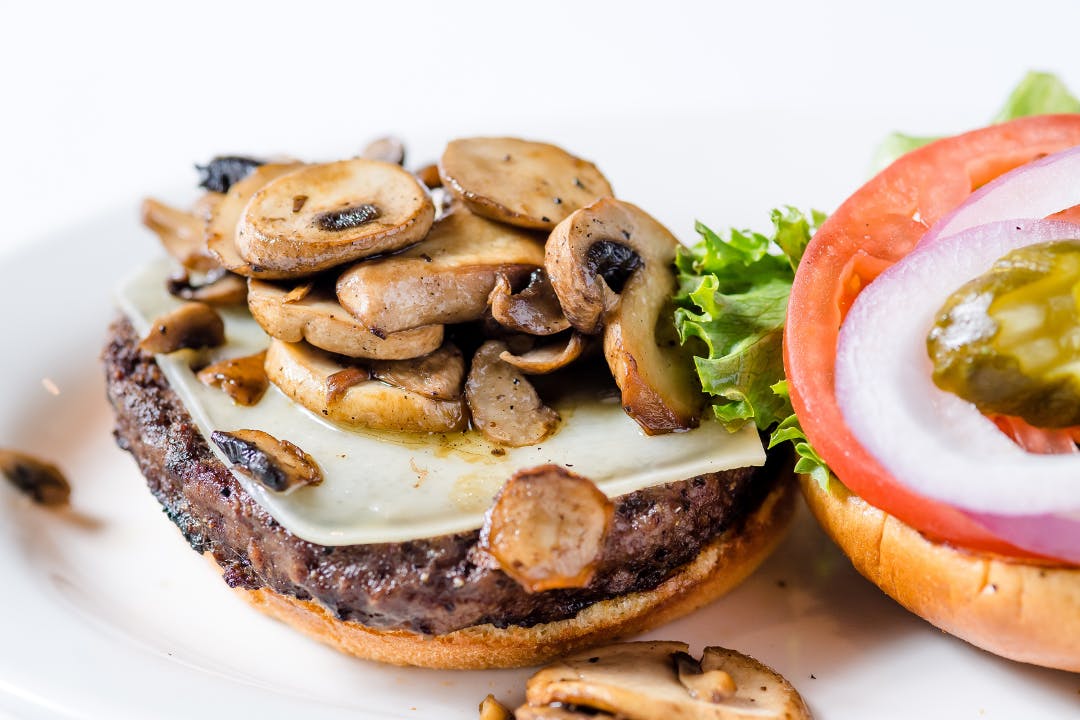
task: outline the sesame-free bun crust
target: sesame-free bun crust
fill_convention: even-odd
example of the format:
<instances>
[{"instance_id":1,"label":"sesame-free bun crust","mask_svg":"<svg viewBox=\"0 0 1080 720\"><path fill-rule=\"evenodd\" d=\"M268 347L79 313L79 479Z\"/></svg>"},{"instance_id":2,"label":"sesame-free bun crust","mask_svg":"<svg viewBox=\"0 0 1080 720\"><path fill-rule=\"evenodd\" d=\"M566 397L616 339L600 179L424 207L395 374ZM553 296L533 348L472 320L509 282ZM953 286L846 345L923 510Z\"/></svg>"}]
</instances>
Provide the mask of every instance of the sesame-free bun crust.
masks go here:
<instances>
[{"instance_id":1,"label":"sesame-free bun crust","mask_svg":"<svg viewBox=\"0 0 1080 720\"><path fill-rule=\"evenodd\" d=\"M738 527L718 537L691 561L654 589L602 601L585 608L572 618L528 627L512 626L502 629L489 624L467 628L440 635L427 635L401 630L377 630L355 622L339 620L321 605L263 588L252 590L237 588L236 592L257 609L335 648L358 657L393 664L449 669L480 669L536 665L573 651L639 633L683 616L731 590L753 572L778 545L791 521L794 509L794 483L782 480L757 510Z\"/></svg>"},{"instance_id":2,"label":"sesame-free bun crust","mask_svg":"<svg viewBox=\"0 0 1080 720\"><path fill-rule=\"evenodd\" d=\"M848 556L857 570L900 604L945 631L989 652L1017 661L1080 673L1080 567L1030 563L961 549L929 540L917 531L833 482L827 491L805 474L800 480L807 503L827 533Z\"/></svg>"}]
</instances>

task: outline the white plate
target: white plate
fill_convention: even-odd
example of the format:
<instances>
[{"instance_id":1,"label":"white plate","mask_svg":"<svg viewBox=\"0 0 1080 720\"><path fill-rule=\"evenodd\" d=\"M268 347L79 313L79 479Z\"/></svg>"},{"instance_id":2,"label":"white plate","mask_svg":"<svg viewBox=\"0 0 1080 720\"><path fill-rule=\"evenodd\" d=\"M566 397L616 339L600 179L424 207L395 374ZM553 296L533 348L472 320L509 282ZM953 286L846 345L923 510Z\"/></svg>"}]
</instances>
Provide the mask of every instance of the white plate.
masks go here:
<instances>
[{"instance_id":1,"label":"white plate","mask_svg":"<svg viewBox=\"0 0 1080 720\"><path fill-rule=\"evenodd\" d=\"M489 692L512 707L521 701L528 671L440 672L391 668L347 658L257 614L233 596L206 561L190 550L149 493L131 458L114 446L98 355L112 311L106 288L156 250L152 237L137 228L133 206L41 241L0 265L0 289L5 351L0 364L0 443L54 459L66 470L74 487L71 510L53 513L36 507L0 483L0 575L5 589L0 624L0 712L19 718L176 718L231 716L273 718L476 718L476 704ZM754 577L720 602L646 636L738 648L773 666L797 685L819 718L1076 718L1080 704L1080 676L1006 662L949 637L907 613L859 576L803 512L788 540ZM753 153L737 132L705 152L691 153L702 126L674 127L665 122L669 144L627 157L627 135L589 128L533 134L587 149L627 197L653 209L685 238L694 209L715 208L705 219L720 224L729 207L744 208L726 220L744 223L781 198L767 175L727 177L724 188L715 185L719 154L740 169L751 166ZM780 154L821 134L820 125L773 136L772 150ZM691 167L687 178L644 172L640 164L644 152L646 168L660 161ZM816 184L817 195L787 199L830 206L837 193ZM824 186L851 189L859 179L855 172L841 172ZM806 163L785 180L790 184L817 174ZM854 156L837 160L845 170L861 166ZM727 119L753 133L762 123ZM412 157L434 156L434 143Z\"/></svg>"}]
</instances>

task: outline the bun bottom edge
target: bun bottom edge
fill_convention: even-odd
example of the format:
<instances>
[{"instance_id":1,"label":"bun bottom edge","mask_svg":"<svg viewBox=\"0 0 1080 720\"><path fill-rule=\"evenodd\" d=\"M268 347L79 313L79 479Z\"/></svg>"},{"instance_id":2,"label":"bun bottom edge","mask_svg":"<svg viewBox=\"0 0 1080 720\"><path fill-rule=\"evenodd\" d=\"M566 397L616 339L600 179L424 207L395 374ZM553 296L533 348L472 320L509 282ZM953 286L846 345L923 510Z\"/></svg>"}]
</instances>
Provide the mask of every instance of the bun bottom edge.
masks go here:
<instances>
[{"instance_id":1,"label":"bun bottom edge","mask_svg":"<svg viewBox=\"0 0 1080 720\"><path fill-rule=\"evenodd\" d=\"M341 621L318 602L298 599L263 587L254 591L235 587L234 592L260 611L324 643L353 656L389 664L444 669L482 669L519 667L541 664L559 656L646 631L694 611L731 590L749 576L781 542L793 518L797 493L794 482L782 479L752 514L738 527L719 536L692 560L654 589L595 603L568 619L528 627L514 626L500 628L490 625L475 626L440 635L426 635L404 630L375 629L353 621Z\"/></svg>"},{"instance_id":2,"label":"bun bottom edge","mask_svg":"<svg viewBox=\"0 0 1080 720\"><path fill-rule=\"evenodd\" d=\"M988 652L1016 661L1061 670L1080 672L1080 567L1030 563L963 549L930 540L913 528L848 491L841 483L832 482L827 490L805 474L799 478L803 494L812 512L829 536L851 560L856 570L904 607L944 631Z\"/></svg>"}]
</instances>

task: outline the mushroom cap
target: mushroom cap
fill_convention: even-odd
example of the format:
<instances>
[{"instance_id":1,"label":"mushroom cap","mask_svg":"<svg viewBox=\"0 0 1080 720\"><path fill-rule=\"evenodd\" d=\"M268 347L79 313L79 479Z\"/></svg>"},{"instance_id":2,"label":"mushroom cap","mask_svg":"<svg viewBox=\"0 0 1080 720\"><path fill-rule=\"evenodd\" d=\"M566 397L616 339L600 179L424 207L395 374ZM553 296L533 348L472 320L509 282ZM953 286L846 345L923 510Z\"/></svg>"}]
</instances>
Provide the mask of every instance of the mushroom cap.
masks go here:
<instances>
[{"instance_id":1,"label":"mushroom cap","mask_svg":"<svg viewBox=\"0 0 1080 720\"><path fill-rule=\"evenodd\" d=\"M250 265L238 252L236 242L238 227L247 205L256 192L269 182L300 167L300 163L272 163L256 167L243 179L233 184L223 198L210 209L205 229L205 243L208 250L226 270L245 276L272 279L286 277L283 273Z\"/></svg>"},{"instance_id":2,"label":"mushroom cap","mask_svg":"<svg viewBox=\"0 0 1080 720\"><path fill-rule=\"evenodd\" d=\"M733 694L711 700L695 697L679 678L677 659L687 653L687 643L655 641L621 643L580 653L542 669L527 682L526 697L530 706L543 706L558 703L595 709L628 720L755 720L809 720L811 716L803 700L786 679L756 660L735 651L721 648L707 648L700 664L703 671L725 673L736 686Z\"/></svg>"},{"instance_id":3,"label":"mushroom cap","mask_svg":"<svg viewBox=\"0 0 1080 720\"><path fill-rule=\"evenodd\" d=\"M248 202L237 230L237 251L250 265L298 277L314 273L358 259L399 249L423 239L431 227L436 212L426 189L413 175L395 164L361 158L301 167L266 184Z\"/></svg>"},{"instance_id":4,"label":"mushroom cap","mask_svg":"<svg viewBox=\"0 0 1080 720\"><path fill-rule=\"evenodd\" d=\"M519 278L540 267L544 261L544 245L531 233L490 221L458 206L440 219L423 242L393 256L363 261L344 271L338 279L337 293L340 304L365 326L389 333L425 325L464 322L480 319L484 314L499 272Z\"/></svg>"},{"instance_id":5,"label":"mushroom cap","mask_svg":"<svg viewBox=\"0 0 1080 720\"><path fill-rule=\"evenodd\" d=\"M673 264L678 241L664 226L635 205L607 197L571 215L552 232L547 244L545 267L568 321L582 333L603 332L605 356L622 393L624 409L650 434L689 429L697 424L704 400L693 374L693 367L675 339L671 304L677 285ZM624 282L620 292L616 292L604 277L609 274Z\"/></svg>"},{"instance_id":6,"label":"mushroom cap","mask_svg":"<svg viewBox=\"0 0 1080 720\"><path fill-rule=\"evenodd\" d=\"M352 384L341 392L331 392L330 376L351 369L332 355L304 343L287 343L274 338L267 350L266 371L273 383L294 401L317 415L347 427L359 429L386 430L404 432L446 432L462 430L467 426L468 417L463 399L449 400L435 399L375 380L365 380Z\"/></svg>"},{"instance_id":7,"label":"mushroom cap","mask_svg":"<svg viewBox=\"0 0 1080 720\"><path fill-rule=\"evenodd\" d=\"M393 333L377 335L342 308L332 290L316 285L300 299L290 299L290 291L281 285L251 278L248 285L248 303L252 316L269 335L287 342L305 341L323 350L350 357L386 360L402 360L424 356L438 349L443 340L444 330L442 325L428 325Z\"/></svg>"},{"instance_id":8,"label":"mushroom cap","mask_svg":"<svg viewBox=\"0 0 1080 720\"><path fill-rule=\"evenodd\" d=\"M439 172L444 185L474 212L498 221L522 227L549 230L574 211L613 193L611 186L595 165L550 144L513 138L476 137L450 141L439 163Z\"/></svg>"}]
</instances>

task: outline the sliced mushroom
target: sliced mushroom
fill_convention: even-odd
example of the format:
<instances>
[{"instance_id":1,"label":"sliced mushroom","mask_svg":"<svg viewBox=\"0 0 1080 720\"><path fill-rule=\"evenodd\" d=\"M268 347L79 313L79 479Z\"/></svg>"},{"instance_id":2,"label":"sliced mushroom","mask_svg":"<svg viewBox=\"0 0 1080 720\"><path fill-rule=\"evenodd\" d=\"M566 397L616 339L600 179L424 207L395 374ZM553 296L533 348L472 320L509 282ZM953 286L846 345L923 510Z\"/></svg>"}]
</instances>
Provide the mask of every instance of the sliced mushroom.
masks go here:
<instances>
[{"instance_id":1,"label":"sliced mushroom","mask_svg":"<svg viewBox=\"0 0 1080 720\"><path fill-rule=\"evenodd\" d=\"M565 314L574 327L585 334L603 331L605 356L622 394L623 408L649 434L686 430L697 425L703 400L691 366L674 337L671 304L676 285L673 263L678 242L663 225L632 204L606 198L571 215L552 232L546 247L545 266Z\"/></svg>"},{"instance_id":2,"label":"sliced mushroom","mask_svg":"<svg viewBox=\"0 0 1080 720\"><path fill-rule=\"evenodd\" d=\"M366 159L379 161L403 166L406 156L405 147L402 141L396 137L386 136L374 140L367 144L361 152L360 157Z\"/></svg>"},{"instance_id":3,"label":"sliced mushroom","mask_svg":"<svg viewBox=\"0 0 1080 720\"><path fill-rule=\"evenodd\" d=\"M403 248L422 239L431 227L436 212L427 191L413 175L397 165L359 158L350 160L306 166L270 182L257 191L245 208L237 233L237 251L250 265L295 276L307 275L358 259Z\"/></svg>"},{"instance_id":4,"label":"sliced mushroom","mask_svg":"<svg viewBox=\"0 0 1080 720\"><path fill-rule=\"evenodd\" d=\"M526 695L528 706L542 707L558 704L597 710L632 720L647 720L677 718L687 720L746 720L767 718L777 720L810 720L810 712L796 690L780 676L752 658L733 651L716 648L708 648L700 665L708 673L725 672L736 686L732 693L714 701L692 696L692 691L679 681L676 658L687 654L688 646L680 642L629 642L596 649L565 659L541 670L528 681ZM715 658L722 658L722 667L718 667Z\"/></svg>"},{"instance_id":5,"label":"sliced mushroom","mask_svg":"<svg viewBox=\"0 0 1080 720\"><path fill-rule=\"evenodd\" d=\"M379 361L371 363L371 373L374 378L391 385L435 399L453 400L461 397L465 373L464 357L459 349L452 344L447 344L426 356L408 360Z\"/></svg>"},{"instance_id":6,"label":"sliced mushroom","mask_svg":"<svg viewBox=\"0 0 1080 720\"><path fill-rule=\"evenodd\" d=\"M243 179L231 185L226 195L211 212L205 227L205 243L210 253L229 271L249 277L260 277L270 279L283 277L288 274L250 265L239 253L236 244L238 227L245 208L257 191L272 180L294 171L302 166L298 163L272 163L256 167Z\"/></svg>"},{"instance_id":7,"label":"sliced mushroom","mask_svg":"<svg viewBox=\"0 0 1080 720\"><path fill-rule=\"evenodd\" d=\"M593 164L572 155L554 145L511 138L469 138L451 141L447 146L439 164L439 172L444 184L475 213L499 221L522 227L549 230L573 212L613 193L610 184Z\"/></svg>"},{"instance_id":8,"label":"sliced mushroom","mask_svg":"<svg viewBox=\"0 0 1080 720\"><path fill-rule=\"evenodd\" d=\"M442 187L442 181L439 175L438 164L432 163L417 170L415 173L422 183L431 190Z\"/></svg>"},{"instance_id":9,"label":"sliced mushroom","mask_svg":"<svg viewBox=\"0 0 1080 720\"><path fill-rule=\"evenodd\" d=\"M498 561L500 568L530 593L559 588L585 587L592 578L601 555L613 516L614 505L591 481L556 465L545 465L518 472L503 486L486 518L481 533L481 546Z\"/></svg>"},{"instance_id":10,"label":"sliced mushroom","mask_svg":"<svg viewBox=\"0 0 1080 720\"><path fill-rule=\"evenodd\" d=\"M488 694L479 705L479 720L514 720L514 717L507 708L497 701L493 695Z\"/></svg>"},{"instance_id":11,"label":"sliced mushroom","mask_svg":"<svg viewBox=\"0 0 1080 720\"><path fill-rule=\"evenodd\" d=\"M518 369L503 361L499 356L508 349L502 341L487 341L475 352L467 379L465 394L474 424L488 440L499 444L518 447L537 444L555 430L559 421L558 414L542 402L531 384Z\"/></svg>"},{"instance_id":12,"label":"sliced mushroom","mask_svg":"<svg viewBox=\"0 0 1080 720\"><path fill-rule=\"evenodd\" d=\"M183 349L194 349L221 346L225 341L224 320L210 305L198 302L187 302L175 309L155 319L149 332L140 342L139 348L145 352L156 354L167 354Z\"/></svg>"},{"instance_id":13,"label":"sliced mushroom","mask_svg":"<svg viewBox=\"0 0 1080 720\"><path fill-rule=\"evenodd\" d=\"M686 688L692 698L715 703L719 703L734 695L737 688L733 679L727 672L719 668L706 670L702 667L702 663L687 653L679 652L674 655L674 661L679 682Z\"/></svg>"},{"instance_id":14,"label":"sliced mushroom","mask_svg":"<svg viewBox=\"0 0 1080 720\"><path fill-rule=\"evenodd\" d=\"M402 360L424 356L438 349L443 340L444 330L442 325L428 325L393 333L374 332L353 317L341 307L331 288L316 284L304 284L291 289L279 284L251 279L248 286L248 305L253 317L268 334L287 342L297 342L304 340L317 347L335 353L351 357L387 360Z\"/></svg>"},{"instance_id":15,"label":"sliced mushroom","mask_svg":"<svg viewBox=\"0 0 1080 720\"><path fill-rule=\"evenodd\" d=\"M610 714L597 711L590 709L584 710L556 705L549 705L537 707L526 705L515 710L513 716L514 720L626 720L626 718L617 718Z\"/></svg>"},{"instance_id":16,"label":"sliced mushroom","mask_svg":"<svg viewBox=\"0 0 1080 720\"><path fill-rule=\"evenodd\" d=\"M343 392L332 392L330 377L352 366L341 363L335 356L303 343L286 343L276 339L271 341L266 360L266 368L271 381L294 401L316 414L347 427L406 432L447 432L463 430L467 425L467 414L464 399L439 400L373 380L350 382Z\"/></svg>"},{"instance_id":17,"label":"sliced mushroom","mask_svg":"<svg viewBox=\"0 0 1080 720\"><path fill-rule=\"evenodd\" d=\"M532 234L478 217L462 207L456 207L436 224L423 242L397 255L359 263L342 273L337 283L337 294L342 305L365 326L387 333L397 332L425 325L457 323L480 319L486 311L488 298L500 272L512 278L523 277L543 264L543 245Z\"/></svg>"},{"instance_id":18,"label":"sliced mushroom","mask_svg":"<svg viewBox=\"0 0 1080 720\"><path fill-rule=\"evenodd\" d=\"M259 402L268 388L269 382L265 369L265 351L256 354L219 361L204 368L197 373L198 380L208 386L221 388L235 404L243 406L253 406Z\"/></svg>"},{"instance_id":19,"label":"sliced mushroom","mask_svg":"<svg viewBox=\"0 0 1080 720\"><path fill-rule=\"evenodd\" d=\"M512 365L526 374L548 374L568 365L581 356L588 343L586 336L572 330L564 340L537 347L522 354L515 355L506 350L499 356L503 361Z\"/></svg>"},{"instance_id":20,"label":"sliced mushroom","mask_svg":"<svg viewBox=\"0 0 1080 720\"><path fill-rule=\"evenodd\" d=\"M220 267L205 276L201 282L193 282L190 273L186 270L168 277L166 288L170 294L181 299L202 302L214 306L243 304L247 297L247 283L242 277L224 270Z\"/></svg>"},{"instance_id":21,"label":"sliced mushroom","mask_svg":"<svg viewBox=\"0 0 1080 720\"><path fill-rule=\"evenodd\" d=\"M508 329L529 334L547 336L569 329L570 325L563 312L556 295L543 269L532 272L528 284L520 293L513 293L510 279L504 275L499 275L495 287L489 297L489 301L494 319Z\"/></svg>"},{"instance_id":22,"label":"sliced mushroom","mask_svg":"<svg viewBox=\"0 0 1080 720\"><path fill-rule=\"evenodd\" d=\"M141 209L142 223L158 236L166 252L184 267L197 272L209 272L218 267L217 261L207 250L204 236L205 220L195 213L180 210L152 198L148 198L143 201Z\"/></svg>"},{"instance_id":23,"label":"sliced mushroom","mask_svg":"<svg viewBox=\"0 0 1080 720\"><path fill-rule=\"evenodd\" d=\"M277 439L264 431L245 429L230 432L214 431L210 437L230 462L247 475L270 490L281 493L290 493L301 487L318 484L322 481L321 470L311 456L289 441Z\"/></svg>"},{"instance_id":24,"label":"sliced mushroom","mask_svg":"<svg viewBox=\"0 0 1080 720\"><path fill-rule=\"evenodd\" d=\"M55 465L29 454L9 449L0 448L0 474L6 477L11 484L38 504L48 506L56 506L68 504L71 490L70 485L61 470Z\"/></svg>"}]
</instances>

